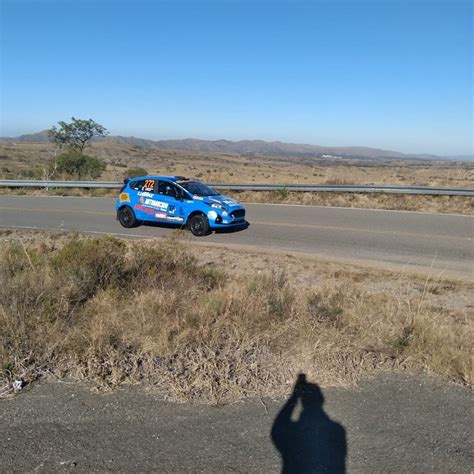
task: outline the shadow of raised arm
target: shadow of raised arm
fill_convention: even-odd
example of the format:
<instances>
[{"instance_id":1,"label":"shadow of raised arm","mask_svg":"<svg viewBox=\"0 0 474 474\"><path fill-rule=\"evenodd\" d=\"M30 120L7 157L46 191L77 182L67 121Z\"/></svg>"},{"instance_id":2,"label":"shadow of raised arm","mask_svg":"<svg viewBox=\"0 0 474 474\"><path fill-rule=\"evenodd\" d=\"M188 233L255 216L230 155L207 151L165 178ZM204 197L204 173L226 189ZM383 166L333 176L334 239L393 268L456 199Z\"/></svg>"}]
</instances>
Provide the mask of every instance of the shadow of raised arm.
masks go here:
<instances>
[{"instance_id":1,"label":"shadow of raised arm","mask_svg":"<svg viewBox=\"0 0 474 474\"><path fill-rule=\"evenodd\" d=\"M307 382L304 374L299 374L292 393L281 409L274 421L271 432L271 438L282 458L282 473L333 473L340 474L345 473L345 462L347 447L345 429L339 424L331 420L323 409L324 397L318 385ZM302 411L298 420L294 421L291 418L299 400L302 405Z\"/></svg>"}]
</instances>

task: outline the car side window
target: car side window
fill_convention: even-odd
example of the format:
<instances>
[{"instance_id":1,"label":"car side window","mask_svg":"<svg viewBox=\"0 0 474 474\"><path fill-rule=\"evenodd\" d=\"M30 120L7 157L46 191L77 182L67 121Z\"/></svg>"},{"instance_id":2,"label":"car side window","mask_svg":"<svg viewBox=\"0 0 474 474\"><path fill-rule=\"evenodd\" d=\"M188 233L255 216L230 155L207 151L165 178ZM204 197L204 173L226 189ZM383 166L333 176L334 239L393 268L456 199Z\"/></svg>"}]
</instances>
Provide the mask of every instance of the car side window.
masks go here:
<instances>
[{"instance_id":1,"label":"car side window","mask_svg":"<svg viewBox=\"0 0 474 474\"><path fill-rule=\"evenodd\" d=\"M164 195L165 195L165 187L166 183L163 181L159 181L158 183L157 190L157 194Z\"/></svg>"},{"instance_id":2,"label":"car side window","mask_svg":"<svg viewBox=\"0 0 474 474\"><path fill-rule=\"evenodd\" d=\"M150 192L154 192L155 184L155 180L153 179L147 179L145 180L141 190L144 191Z\"/></svg>"},{"instance_id":3,"label":"car side window","mask_svg":"<svg viewBox=\"0 0 474 474\"><path fill-rule=\"evenodd\" d=\"M140 180L136 181L133 181L130 186L133 190L137 190L138 191L142 190L143 187L145 183L145 180Z\"/></svg>"},{"instance_id":4,"label":"car side window","mask_svg":"<svg viewBox=\"0 0 474 474\"><path fill-rule=\"evenodd\" d=\"M178 196L177 187L173 184L169 182L163 181L159 181L158 186L158 194L176 198Z\"/></svg>"},{"instance_id":5,"label":"car side window","mask_svg":"<svg viewBox=\"0 0 474 474\"><path fill-rule=\"evenodd\" d=\"M134 190L139 191L154 192L156 180L152 179L148 179L144 180L140 180L134 181L130 183L130 187Z\"/></svg>"}]
</instances>

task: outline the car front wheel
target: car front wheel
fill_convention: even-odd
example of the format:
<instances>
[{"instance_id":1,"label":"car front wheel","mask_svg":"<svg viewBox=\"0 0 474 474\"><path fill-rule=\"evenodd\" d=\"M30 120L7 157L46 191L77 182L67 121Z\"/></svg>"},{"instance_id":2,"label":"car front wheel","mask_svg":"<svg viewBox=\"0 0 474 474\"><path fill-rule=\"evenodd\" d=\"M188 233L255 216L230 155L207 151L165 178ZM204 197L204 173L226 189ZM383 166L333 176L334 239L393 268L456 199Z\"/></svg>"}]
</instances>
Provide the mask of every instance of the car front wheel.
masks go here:
<instances>
[{"instance_id":1,"label":"car front wheel","mask_svg":"<svg viewBox=\"0 0 474 474\"><path fill-rule=\"evenodd\" d=\"M196 215L191 217L189 221L188 226L192 234L199 237L207 235L210 233L209 222L207 218L203 215Z\"/></svg>"},{"instance_id":2,"label":"car front wheel","mask_svg":"<svg viewBox=\"0 0 474 474\"><path fill-rule=\"evenodd\" d=\"M124 206L118 210L118 219L121 225L126 228L132 228L137 226L138 224L134 211L130 207L126 206Z\"/></svg>"}]
</instances>

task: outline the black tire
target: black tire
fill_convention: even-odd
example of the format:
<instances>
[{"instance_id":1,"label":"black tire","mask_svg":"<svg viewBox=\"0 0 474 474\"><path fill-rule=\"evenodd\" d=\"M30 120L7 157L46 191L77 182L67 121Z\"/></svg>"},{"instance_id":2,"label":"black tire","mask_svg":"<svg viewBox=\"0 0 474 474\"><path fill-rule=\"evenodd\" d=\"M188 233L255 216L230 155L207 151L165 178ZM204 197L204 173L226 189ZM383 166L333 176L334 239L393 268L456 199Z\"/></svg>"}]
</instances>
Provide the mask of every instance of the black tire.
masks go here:
<instances>
[{"instance_id":1,"label":"black tire","mask_svg":"<svg viewBox=\"0 0 474 474\"><path fill-rule=\"evenodd\" d=\"M188 226L191 232L194 236L201 237L210 234L209 222L206 216L199 214L193 216L189 219Z\"/></svg>"},{"instance_id":2,"label":"black tire","mask_svg":"<svg viewBox=\"0 0 474 474\"><path fill-rule=\"evenodd\" d=\"M134 212L133 209L128 206L124 206L119 209L117 214L118 218L119 221L122 226L126 228L132 228L138 226L139 224L137 220Z\"/></svg>"}]
</instances>

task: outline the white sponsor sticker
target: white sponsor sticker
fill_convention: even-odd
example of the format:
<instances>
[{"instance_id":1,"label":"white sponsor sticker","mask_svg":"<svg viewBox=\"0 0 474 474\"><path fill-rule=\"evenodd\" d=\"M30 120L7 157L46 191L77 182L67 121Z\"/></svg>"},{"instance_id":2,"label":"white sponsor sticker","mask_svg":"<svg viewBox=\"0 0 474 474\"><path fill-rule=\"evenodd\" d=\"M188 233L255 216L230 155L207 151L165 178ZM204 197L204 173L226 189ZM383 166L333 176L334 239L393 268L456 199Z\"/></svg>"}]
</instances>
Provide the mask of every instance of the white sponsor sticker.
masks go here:
<instances>
[{"instance_id":1,"label":"white sponsor sticker","mask_svg":"<svg viewBox=\"0 0 474 474\"><path fill-rule=\"evenodd\" d=\"M151 199L145 199L144 204L149 206L163 210L166 210L168 207L168 203L158 201Z\"/></svg>"},{"instance_id":2,"label":"white sponsor sticker","mask_svg":"<svg viewBox=\"0 0 474 474\"><path fill-rule=\"evenodd\" d=\"M140 196L152 198L153 196L153 194L149 192L145 192L141 191L139 193L138 191L138 196Z\"/></svg>"}]
</instances>

